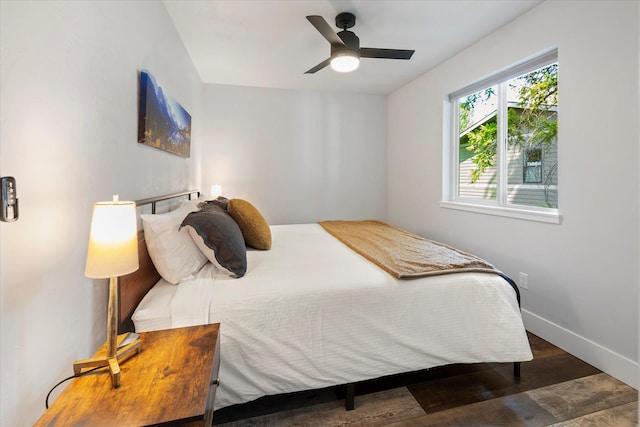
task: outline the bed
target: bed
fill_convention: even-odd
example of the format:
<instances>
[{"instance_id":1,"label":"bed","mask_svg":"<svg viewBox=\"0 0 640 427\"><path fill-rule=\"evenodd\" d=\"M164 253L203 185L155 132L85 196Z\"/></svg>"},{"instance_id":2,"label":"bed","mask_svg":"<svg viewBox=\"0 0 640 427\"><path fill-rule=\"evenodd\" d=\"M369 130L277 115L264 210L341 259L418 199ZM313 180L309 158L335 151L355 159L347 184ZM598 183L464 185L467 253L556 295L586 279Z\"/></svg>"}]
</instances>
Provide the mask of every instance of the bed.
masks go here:
<instances>
[{"instance_id":1,"label":"bed","mask_svg":"<svg viewBox=\"0 0 640 427\"><path fill-rule=\"evenodd\" d=\"M246 249L246 272L238 279L210 261L177 284L172 284L160 276L150 258L143 234L139 238L140 270L120 279L119 329L140 332L219 322L221 346L220 383L215 402L216 409L247 402L268 395L347 385L346 408L353 409L353 385L359 381L457 363L502 362L514 363L514 375L519 376L519 363L533 358L520 314L519 295L514 283L503 275L480 270L405 279L398 279L340 241L319 224L269 225L272 243L269 250ZM154 212L156 203L172 198L198 196L196 191L137 201L139 206L151 203Z\"/></svg>"}]
</instances>

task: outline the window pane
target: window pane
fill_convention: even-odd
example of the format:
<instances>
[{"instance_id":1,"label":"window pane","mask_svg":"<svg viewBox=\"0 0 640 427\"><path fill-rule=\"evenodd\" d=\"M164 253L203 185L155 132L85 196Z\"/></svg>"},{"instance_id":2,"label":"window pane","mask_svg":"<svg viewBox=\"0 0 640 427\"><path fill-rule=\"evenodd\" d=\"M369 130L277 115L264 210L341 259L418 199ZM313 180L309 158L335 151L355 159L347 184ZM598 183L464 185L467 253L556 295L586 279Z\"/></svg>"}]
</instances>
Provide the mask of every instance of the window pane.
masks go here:
<instances>
[{"instance_id":1,"label":"window pane","mask_svg":"<svg viewBox=\"0 0 640 427\"><path fill-rule=\"evenodd\" d=\"M514 215L529 219L559 217L558 206L558 151L557 128L558 94L558 49L553 49L490 75L448 94L452 115L455 139L450 144L452 151L445 153L444 179L451 184L443 190L443 201L452 202L449 207L459 206L463 209L470 209L464 205L473 206L474 211L509 216ZM458 159L455 163L448 162L450 158Z\"/></svg>"},{"instance_id":2,"label":"window pane","mask_svg":"<svg viewBox=\"0 0 640 427\"><path fill-rule=\"evenodd\" d=\"M512 204L553 208L557 207L557 64L553 64L512 79L506 83L507 93L507 117L508 121L507 142L508 163L507 168L507 203Z\"/></svg>"},{"instance_id":3,"label":"window pane","mask_svg":"<svg viewBox=\"0 0 640 427\"><path fill-rule=\"evenodd\" d=\"M458 197L464 197L495 200L496 196L496 159L497 137L497 106L496 87L492 86L469 95L458 99L459 111L459 156Z\"/></svg>"}]
</instances>

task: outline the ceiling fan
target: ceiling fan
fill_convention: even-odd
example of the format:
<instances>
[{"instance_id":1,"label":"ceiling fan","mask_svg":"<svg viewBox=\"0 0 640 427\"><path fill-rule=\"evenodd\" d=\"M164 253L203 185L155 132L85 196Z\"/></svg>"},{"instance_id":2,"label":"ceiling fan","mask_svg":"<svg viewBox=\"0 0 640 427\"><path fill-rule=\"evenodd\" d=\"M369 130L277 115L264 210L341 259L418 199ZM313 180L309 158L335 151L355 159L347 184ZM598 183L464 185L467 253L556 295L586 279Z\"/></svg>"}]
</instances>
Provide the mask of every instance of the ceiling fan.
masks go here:
<instances>
[{"instance_id":1,"label":"ceiling fan","mask_svg":"<svg viewBox=\"0 0 640 427\"><path fill-rule=\"evenodd\" d=\"M331 45L331 56L327 59L305 72L305 74L312 74L320 70L330 64L333 69L340 72L347 72L355 70L358 67L360 58L402 59L406 60L410 59L415 50L384 49L380 48L360 48L360 42L358 37L348 29L354 26L356 18L354 14L348 12L344 12L337 15L335 19L336 26L343 29L336 34L323 17L316 15L306 16L307 20L318 30Z\"/></svg>"}]
</instances>

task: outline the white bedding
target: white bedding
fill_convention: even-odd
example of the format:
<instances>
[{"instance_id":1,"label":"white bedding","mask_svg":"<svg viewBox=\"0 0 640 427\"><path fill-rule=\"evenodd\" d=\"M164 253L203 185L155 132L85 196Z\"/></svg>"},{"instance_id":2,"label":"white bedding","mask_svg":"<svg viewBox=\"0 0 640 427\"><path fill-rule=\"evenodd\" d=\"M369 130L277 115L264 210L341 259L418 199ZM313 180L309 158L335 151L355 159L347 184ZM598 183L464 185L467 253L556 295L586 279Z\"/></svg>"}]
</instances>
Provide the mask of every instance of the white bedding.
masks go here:
<instances>
[{"instance_id":1,"label":"white bedding","mask_svg":"<svg viewBox=\"0 0 640 427\"><path fill-rule=\"evenodd\" d=\"M241 279L230 279L208 262L194 278L173 286L161 280L147 295L134 313L133 318L137 332L220 322L221 357L220 386L216 395L216 409L253 400L262 396L342 384L452 363L509 362L531 360L532 356L513 288L498 275L486 273L462 273L407 280L397 280L345 246L316 224L271 226L273 243L270 251L248 251L248 271Z\"/></svg>"}]
</instances>

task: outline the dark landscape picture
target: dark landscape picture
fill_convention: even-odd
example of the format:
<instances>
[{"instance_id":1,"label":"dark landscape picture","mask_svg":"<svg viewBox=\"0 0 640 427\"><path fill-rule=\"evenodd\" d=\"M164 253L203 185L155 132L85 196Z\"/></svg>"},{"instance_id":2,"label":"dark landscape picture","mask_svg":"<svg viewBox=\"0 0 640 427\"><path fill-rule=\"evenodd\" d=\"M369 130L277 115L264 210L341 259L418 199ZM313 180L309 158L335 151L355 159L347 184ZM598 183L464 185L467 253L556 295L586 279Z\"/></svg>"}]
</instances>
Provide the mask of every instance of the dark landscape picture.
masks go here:
<instances>
[{"instance_id":1,"label":"dark landscape picture","mask_svg":"<svg viewBox=\"0 0 640 427\"><path fill-rule=\"evenodd\" d=\"M140 100L139 111L138 142L156 148L184 157L190 157L191 121L191 117L187 111L168 94L164 90L151 74L145 71L141 71L140 80Z\"/></svg>"}]
</instances>

